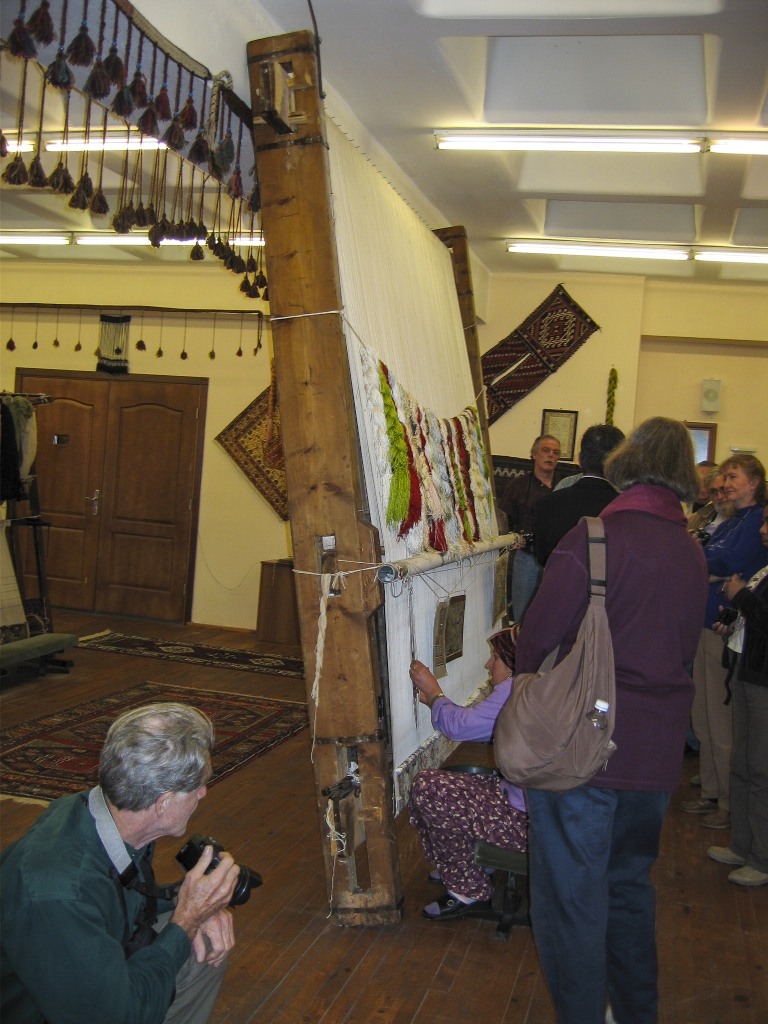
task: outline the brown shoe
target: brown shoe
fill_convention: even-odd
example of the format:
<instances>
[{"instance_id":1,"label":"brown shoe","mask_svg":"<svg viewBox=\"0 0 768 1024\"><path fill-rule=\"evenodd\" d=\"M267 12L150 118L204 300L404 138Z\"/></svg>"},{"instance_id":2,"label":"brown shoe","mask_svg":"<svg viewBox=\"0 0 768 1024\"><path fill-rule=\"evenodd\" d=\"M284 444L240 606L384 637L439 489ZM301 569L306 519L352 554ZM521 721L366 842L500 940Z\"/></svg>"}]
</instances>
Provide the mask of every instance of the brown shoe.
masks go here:
<instances>
[{"instance_id":1,"label":"brown shoe","mask_svg":"<svg viewBox=\"0 0 768 1024\"><path fill-rule=\"evenodd\" d=\"M682 810L688 813L701 814L709 815L718 809L717 799L712 799L702 798L702 799L690 801L685 801L681 803Z\"/></svg>"},{"instance_id":2,"label":"brown shoe","mask_svg":"<svg viewBox=\"0 0 768 1024\"><path fill-rule=\"evenodd\" d=\"M716 829L729 829L731 824L729 811L724 809L718 809L713 813L709 814L702 818L701 823L703 826Z\"/></svg>"}]
</instances>

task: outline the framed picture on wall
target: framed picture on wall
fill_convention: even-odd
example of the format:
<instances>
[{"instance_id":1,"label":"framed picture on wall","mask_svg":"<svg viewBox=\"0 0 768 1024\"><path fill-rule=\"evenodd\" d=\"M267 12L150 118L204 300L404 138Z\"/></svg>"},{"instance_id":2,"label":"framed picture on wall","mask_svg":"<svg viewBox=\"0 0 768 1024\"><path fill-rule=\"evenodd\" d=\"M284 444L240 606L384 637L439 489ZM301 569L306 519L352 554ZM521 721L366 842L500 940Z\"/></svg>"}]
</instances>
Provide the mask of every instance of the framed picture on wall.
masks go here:
<instances>
[{"instance_id":1,"label":"framed picture on wall","mask_svg":"<svg viewBox=\"0 0 768 1024\"><path fill-rule=\"evenodd\" d=\"M543 409L542 416L541 435L548 434L553 436L560 442L561 450L560 459L572 463L575 453L576 432L578 415L578 411L566 410Z\"/></svg>"},{"instance_id":2,"label":"framed picture on wall","mask_svg":"<svg viewBox=\"0 0 768 1024\"><path fill-rule=\"evenodd\" d=\"M695 460L696 464L706 461L715 462L717 427L717 423L708 423L684 421L693 442Z\"/></svg>"}]
</instances>

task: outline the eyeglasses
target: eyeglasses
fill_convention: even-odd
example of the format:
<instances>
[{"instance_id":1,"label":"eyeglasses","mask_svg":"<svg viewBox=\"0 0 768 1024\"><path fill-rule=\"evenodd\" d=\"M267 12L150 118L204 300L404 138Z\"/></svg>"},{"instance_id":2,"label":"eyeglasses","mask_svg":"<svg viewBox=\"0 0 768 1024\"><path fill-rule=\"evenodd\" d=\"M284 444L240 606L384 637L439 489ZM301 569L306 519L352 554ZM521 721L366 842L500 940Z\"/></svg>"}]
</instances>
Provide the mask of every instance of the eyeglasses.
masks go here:
<instances>
[{"instance_id":1,"label":"eyeglasses","mask_svg":"<svg viewBox=\"0 0 768 1024\"><path fill-rule=\"evenodd\" d=\"M724 494L726 490L722 487L718 488L709 488L709 494L712 495Z\"/></svg>"}]
</instances>

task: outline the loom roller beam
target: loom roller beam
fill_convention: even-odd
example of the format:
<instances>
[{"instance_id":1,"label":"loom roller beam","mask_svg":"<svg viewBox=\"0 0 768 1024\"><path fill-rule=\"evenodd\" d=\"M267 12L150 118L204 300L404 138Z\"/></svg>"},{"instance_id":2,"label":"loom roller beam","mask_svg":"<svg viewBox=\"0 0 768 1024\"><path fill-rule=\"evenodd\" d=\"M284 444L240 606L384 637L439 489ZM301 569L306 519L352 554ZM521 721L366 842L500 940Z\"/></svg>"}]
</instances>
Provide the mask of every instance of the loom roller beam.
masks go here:
<instances>
[{"instance_id":1,"label":"loom roller beam","mask_svg":"<svg viewBox=\"0 0 768 1024\"><path fill-rule=\"evenodd\" d=\"M428 552L405 559L384 563L377 569L376 576L380 583L389 583L422 574L449 564L457 564L459 560L451 553ZM489 542L479 542L473 545L472 550L464 557L468 557L515 546L520 540L520 534L510 533L499 537Z\"/></svg>"}]
</instances>

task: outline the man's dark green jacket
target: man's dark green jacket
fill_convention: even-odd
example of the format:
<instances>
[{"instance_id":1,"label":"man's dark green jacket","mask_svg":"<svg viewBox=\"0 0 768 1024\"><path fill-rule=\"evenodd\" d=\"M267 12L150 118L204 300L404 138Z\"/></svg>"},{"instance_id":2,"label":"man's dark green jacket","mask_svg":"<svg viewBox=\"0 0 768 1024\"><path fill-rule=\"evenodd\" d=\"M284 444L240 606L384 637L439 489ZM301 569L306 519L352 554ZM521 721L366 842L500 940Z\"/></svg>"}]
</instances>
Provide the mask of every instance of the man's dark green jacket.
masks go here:
<instances>
[{"instance_id":1,"label":"man's dark green jacket","mask_svg":"<svg viewBox=\"0 0 768 1024\"><path fill-rule=\"evenodd\" d=\"M175 924L166 926L154 942L126 960L121 943L125 927L125 916L105 852L83 794L76 794L54 801L27 832L0 855L1 918L0 955L0 1017L4 1024L123 1024L161 1024L172 999L176 975L190 954L192 946L183 930ZM131 933L144 898L136 892L124 890ZM146 851L125 846L136 864ZM172 909L172 903L159 903L159 912Z\"/></svg>"}]
</instances>

